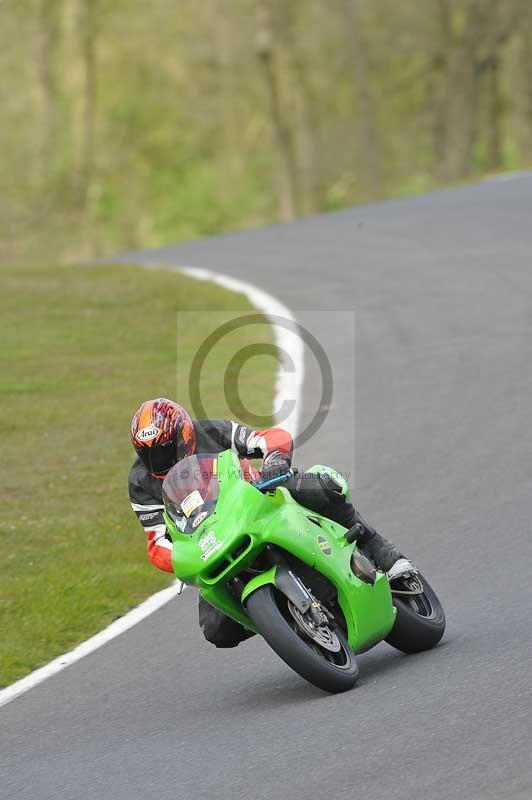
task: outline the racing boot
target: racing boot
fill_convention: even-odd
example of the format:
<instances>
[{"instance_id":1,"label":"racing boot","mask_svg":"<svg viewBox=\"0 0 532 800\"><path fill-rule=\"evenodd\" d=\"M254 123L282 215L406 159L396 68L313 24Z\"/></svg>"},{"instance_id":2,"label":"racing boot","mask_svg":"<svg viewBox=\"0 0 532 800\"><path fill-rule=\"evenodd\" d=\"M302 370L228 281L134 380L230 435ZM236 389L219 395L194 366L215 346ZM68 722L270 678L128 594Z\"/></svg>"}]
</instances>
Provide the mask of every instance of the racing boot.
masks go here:
<instances>
[{"instance_id":1,"label":"racing boot","mask_svg":"<svg viewBox=\"0 0 532 800\"><path fill-rule=\"evenodd\" d=\"M354 508L353 510L353 523L345 535L346 541L351 542L356 541L358 547L364 556L370 559L380 571L388 573L396 563L401 559L405 560L397 547L380 534L366 522Z\"/></svg>"},{"instance_id":2,"label":"racing boot","mask_svg":"<svg viewBox=\"0 0 532 800\"><path fill-rule=\"evenodd\" d=\"M365 556L371 560L380 571L388 573L397 562L402 559L402 555L398 548L376 531L372 530L371 535L361 541L358 538L357 543L360 550Z\"/></svg>"},{"instance_id":3,"label":"racing boot","mask_svg":"<svg viewBox=\"0 0 532 800\"><path fill-rule=\"evenodd\" d=\"M348 529L345 535L346 540L351 543L355 541L362 553L372 561L379 570L387 573L390 580L398 578L417 571L412 563L403 557L398 548L386 539L364 520L349 500L347 484L339 474L332 475L322 466L313 468L305 473L299 473L288 485L290 493L302 505L324 515Z\"/></svg>"}]
</instances>

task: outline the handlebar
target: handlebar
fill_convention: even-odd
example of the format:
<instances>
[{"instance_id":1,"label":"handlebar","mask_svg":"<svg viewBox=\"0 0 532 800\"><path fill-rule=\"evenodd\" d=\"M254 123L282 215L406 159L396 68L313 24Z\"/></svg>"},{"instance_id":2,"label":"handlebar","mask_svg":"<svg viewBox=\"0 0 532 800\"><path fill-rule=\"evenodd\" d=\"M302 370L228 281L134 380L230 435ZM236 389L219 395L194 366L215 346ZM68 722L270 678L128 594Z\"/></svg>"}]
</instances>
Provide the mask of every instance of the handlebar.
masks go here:
<instances>
[{"instance_id":1,"label":"handlebar","mask_svg":"<svg viewBox=\"0 0 532 800\"><path fill-rule=\"evenodd\" d=\"M253 484L259 491L264 491L269 488L276 486L293 478L294 474L293 470L289 470L289 471L269 480L265 481L259 481Z\"/></svg>"}]
</instances>

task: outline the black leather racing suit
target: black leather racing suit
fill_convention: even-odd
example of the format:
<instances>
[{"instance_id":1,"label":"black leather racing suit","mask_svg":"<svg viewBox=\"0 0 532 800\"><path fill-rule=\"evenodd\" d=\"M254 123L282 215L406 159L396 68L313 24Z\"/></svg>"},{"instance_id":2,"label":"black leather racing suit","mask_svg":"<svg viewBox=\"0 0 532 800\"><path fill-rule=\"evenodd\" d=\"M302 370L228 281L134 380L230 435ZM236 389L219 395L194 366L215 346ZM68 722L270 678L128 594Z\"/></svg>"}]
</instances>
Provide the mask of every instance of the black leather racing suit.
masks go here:
<instances>
[{"instance_id":1,"label":"black leather racing suit","mask_svg":"<svg viewBox=\"0 0 532 800\"><path fill-rule=\"evenodd\" d=\"M273 428L257 431L230 420L193 420L196 436L196 453L217 453L230 449L236 452L243 462L244 476L250 480L258 478L260 474L247 462L248 458L265 458L276 453L290 465L293 451L293 442L289 433L279 428ZM162 570L173 572L171 558L172 542L167 532L163 517L162 486L163 481L151 475L138 457L129 471L129 495L132 507L146 534L148 555L153 564ZM323 514L348 528L358 517L351 503L338 491L339 487L326 475L298 473L293 479L284 484L299 503L312 510ZM229 618L200 598L199 607L199 620L206 639L219 647L232 647L252 634L235 621Z\"/></svg>"}]
</instances>

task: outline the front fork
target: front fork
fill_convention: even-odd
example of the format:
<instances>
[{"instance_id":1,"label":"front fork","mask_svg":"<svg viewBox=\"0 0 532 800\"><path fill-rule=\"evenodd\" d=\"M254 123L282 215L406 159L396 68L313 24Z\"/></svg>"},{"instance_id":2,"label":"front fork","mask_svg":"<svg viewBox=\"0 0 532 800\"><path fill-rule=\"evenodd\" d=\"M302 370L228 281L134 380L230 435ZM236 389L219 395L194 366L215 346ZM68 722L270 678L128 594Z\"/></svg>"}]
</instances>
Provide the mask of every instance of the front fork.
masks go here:
<instances>
[{"instance_id":1,"label":"front fork","mask_svg":"<svg viewBox=\"0 0 532 800\"><path fill-rule=\"evenodd\" d=\"M274 547L267 545L264 552L267 562L271 564L270 569L245 584L240 576L232 579L230 586L238 600L244 605L247 598L255 589L262 585L273 584L298 610L302 614L308 613L315 624L319 626L334 621L334 617L322 606L305 586L300 579L290 568L282 554Z\"/></svg>"}]
</instances>

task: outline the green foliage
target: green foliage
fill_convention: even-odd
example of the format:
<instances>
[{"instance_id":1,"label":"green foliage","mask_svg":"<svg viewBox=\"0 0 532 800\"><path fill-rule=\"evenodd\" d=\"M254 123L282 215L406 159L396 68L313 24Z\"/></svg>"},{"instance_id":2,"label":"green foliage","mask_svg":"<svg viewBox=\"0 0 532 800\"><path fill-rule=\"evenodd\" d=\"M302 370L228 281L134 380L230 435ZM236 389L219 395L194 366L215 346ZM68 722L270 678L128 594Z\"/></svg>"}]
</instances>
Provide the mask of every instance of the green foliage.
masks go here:
<instances>
[{"instance_id":1,"label":"green foliage","mask_svg":"<svg viewBox=\"0 0 532 800\"><path fill-rule=\"evenodd\" d=\"M2 103L0 197L0 259L7 263L40 259L42 252L64 261L202 236L366 201L415 192L506 168L519 168L532 162L532 6L519 0L336 0L242 0L176 4L170 0L118 0L6 0L0 4L0 99Z\"/></svg>"},{"instance_id":2,"label":"green foliage","mask_svg":"<svg viewBox=\"0 0 532 800\"><path fill-rule=\"evenodd\" d=\"M9 683L88 637L171 580L146 561L144 536L130 508L127 492L127 473L134 456L129 439L129 420L141 401L153 396L171 396L188 405L188 371L194 354L206 335L220 322L220 314L250 310L245 298L215 286L159 270L144 270L137 267L37 268L21 267L1 269L3 345L0 354L2 412L7 432L2 445L1 502L5 512L0 526L2 549L0 572L0 686ZM223 370L234 350L257 340L271 343L271 330L266 324L244 329L223 340L206 365L201 386L208 415L234 416L224 394ZM271 357L257 356L241 371L240 388L248 408L257 414L270 415L276 363ZM180 309L186 309L176 348Z\"/></svg>"}]
</instances>

